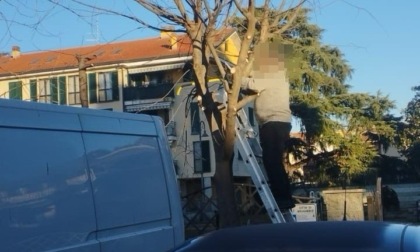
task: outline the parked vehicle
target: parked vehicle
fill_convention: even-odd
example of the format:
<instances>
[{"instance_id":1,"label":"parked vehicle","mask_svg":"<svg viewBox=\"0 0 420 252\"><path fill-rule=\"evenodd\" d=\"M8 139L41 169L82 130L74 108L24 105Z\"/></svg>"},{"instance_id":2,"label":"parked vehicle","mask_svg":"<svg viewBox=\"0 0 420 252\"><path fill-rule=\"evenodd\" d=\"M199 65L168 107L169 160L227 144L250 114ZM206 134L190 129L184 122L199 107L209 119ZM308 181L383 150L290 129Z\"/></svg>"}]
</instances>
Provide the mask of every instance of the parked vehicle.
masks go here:
<instances>
[{"instance_id":1,"label":"parked vehicle","mask_svg":"<svg viewBox=\"0 0 420 252\"><path fill-rule=\"evenodd\" d=\"M159 118L145 115L122 113L0 99L0 251L67 251L167 251L184 242L183 217L175 172L163 124Z\"/></svg>"},{"instance_id":2,"label":"parked vehicle","mask_svg":"<svg viewBox=\"0 0 420 252\"><path fill-rule=\"evenodd\" d=\"M204 252L209 251L227 252L244 251L251 252L270 251L335 252L365 251L374 252L416 252L420 251L420 226L414 226L399 224L395 224L380 222L367 222L346 221L342 222L303 222L253 225L219 230L197 238L188 241L183 245L173 250L177 252L188 252L197 251Z\"/></svg>"}]
</instances>

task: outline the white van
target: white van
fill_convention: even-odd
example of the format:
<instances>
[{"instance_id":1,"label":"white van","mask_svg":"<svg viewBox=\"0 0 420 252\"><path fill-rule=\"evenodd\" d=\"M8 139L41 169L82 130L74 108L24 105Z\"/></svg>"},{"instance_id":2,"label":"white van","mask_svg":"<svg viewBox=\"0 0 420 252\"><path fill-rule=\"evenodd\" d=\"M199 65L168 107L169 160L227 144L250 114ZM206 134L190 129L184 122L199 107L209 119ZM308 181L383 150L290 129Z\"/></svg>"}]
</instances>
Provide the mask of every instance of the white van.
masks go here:
<instances>
[{"instance_id":1,"label":"white van","mask_svg":"<svg viewBox=\"0 0 420 252\"><path fill-rule=\"evenodd\" d=\"M167 141L163 124L159 118L146 115L122 113L0 99L0 251L96 251L166 251L184 242L184 231L182 211L173 163Z\"/></svg>"}]
</instances>

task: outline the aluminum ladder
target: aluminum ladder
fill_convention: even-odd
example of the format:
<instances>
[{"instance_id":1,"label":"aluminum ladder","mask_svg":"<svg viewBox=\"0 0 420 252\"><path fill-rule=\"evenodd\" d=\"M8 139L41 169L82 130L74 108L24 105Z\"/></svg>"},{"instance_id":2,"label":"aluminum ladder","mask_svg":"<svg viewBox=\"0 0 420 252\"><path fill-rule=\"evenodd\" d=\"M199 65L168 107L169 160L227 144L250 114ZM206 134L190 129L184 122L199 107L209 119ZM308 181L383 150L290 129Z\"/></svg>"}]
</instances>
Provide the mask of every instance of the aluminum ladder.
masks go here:
<instances>
[{"instance_id":1,"label":"aluminum ladder","mask_svg":"<svg viewBox=\"0 0 420 252\"><path fill-rule=\"evenodd\" d=\"M236 145L242 157L255 186L271 220L274 223L278 223L295 222L295 219L290 208L281 212L273 196L265 175L257 160L257 156L261 156L262 150L260 145L256 138L255 132L249 122L245 111L242 109L237 111L236 122Z\"/></svg>"}]
</instances>

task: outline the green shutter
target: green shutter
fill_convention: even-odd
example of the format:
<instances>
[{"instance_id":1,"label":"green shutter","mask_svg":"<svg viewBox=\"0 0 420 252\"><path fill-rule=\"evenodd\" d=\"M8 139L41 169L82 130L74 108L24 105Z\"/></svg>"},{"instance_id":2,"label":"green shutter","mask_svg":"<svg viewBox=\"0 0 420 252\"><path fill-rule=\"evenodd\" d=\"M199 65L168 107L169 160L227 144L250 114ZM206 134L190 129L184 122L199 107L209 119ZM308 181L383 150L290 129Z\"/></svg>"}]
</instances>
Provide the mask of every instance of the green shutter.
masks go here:
<instances>
[{"instance_id":1,"label":"green shutter","mask_svg":"<svg viewBox=\"0 0 420 252\"><path fill-rule=\"evenodd\" d=\"M59 103L62 105L66 105L67 103L67 96L66 81L66 77L64 76L60 76L59 79Z\"/></svg>"},{"instance_id":2,"label":"green shutter","mask_svg":"<svg viewBox=\"0 0 420 252\"><path fill-rule=\"evenodd\" d=\"M30 81L30 97L31 101L35 101L39 100L37 98L38 95L37 90L37 80L33 79L31 80Z\"/></svg>"},{"instance_id":3,"label":"green shutter","mask_svg":"<svg viewBox=\"0 0 420 252\"><path fill-rule=\"evenodd\" d=\"M9 82L9 99L22 99L22 83L21 81L18 81L14 82Z\"/></svg>"},{"instance_id":4,"label":"green shutter","mask_svg":"<svg viewBox=\"0 0 420 252\"><path fill-rule=\"evenodd\" d=\"M89 102L92 103L96 103L97 101L97 88L96 73L90 73L88 74L88 78L89 96Z\"/></svg>"},{"instance_id":5,"label":"green shutter","mask_svg":"<svg viewBox=\"0 0 420 252\"><path fill-rule=\"evenodd\" d=\"M50 79L50 87L51 99L51 103L58 104L58 81L56 77Z\"/></svg>"},{"instance_id":6,"label":"green shutter","mask_svg":"<svg viewBox=\"0 0 420 252\"><path fill-rule=\"evenodd\" d=\"M118 72L116 71L111 73L112 87L112 100L119 100L119 95L118 78Z\"/></svg>"}]
</instances>

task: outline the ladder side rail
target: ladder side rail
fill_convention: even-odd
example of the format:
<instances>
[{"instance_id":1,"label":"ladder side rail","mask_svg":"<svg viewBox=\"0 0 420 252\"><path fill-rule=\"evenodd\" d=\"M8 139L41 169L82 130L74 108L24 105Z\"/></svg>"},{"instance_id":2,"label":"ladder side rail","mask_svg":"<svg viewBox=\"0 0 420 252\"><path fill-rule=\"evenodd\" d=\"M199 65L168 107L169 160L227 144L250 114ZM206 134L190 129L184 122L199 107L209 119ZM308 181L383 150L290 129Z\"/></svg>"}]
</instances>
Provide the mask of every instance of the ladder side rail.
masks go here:
<instances>
[{"instance_id":1,"label":"ladder side rail","mask_svg":"<svg viewBox=\"0 0 420 252\"><path fill-rule=\"evenodd\" d=\"M256 134L254 130L250 124L246 113L244 109L240 109L242 110L237 111L237 133L236 131L238 137L241 137L240 141L243 142L243 145L238 145L242 147L247 146L249 151L246 154L246 148L244 148L243 153L239 150L242 156L250 157L250 163L245 162L248 168L249 172L255 171L257 177L252 177L254 174L250 174L254 182L254 184L259 185L262 180L265 187L263 191L258 191L259 194L263 201L265 207L276 213L280 213L280 218L273 220L273 223L277 223L278 219L283 220L287 222L295 222L295 218L293 217L293 213L291 209L288 209L284 211L280 210L273 196L268 184L268 180L266 176L265 168L260 165L256 160L255 151L260 155L262 155L262 150L259 142L256 138ZM249 140L254 140L256 144L253 149L250 145ZM244 132L244 138L241 133L241 132ZM267 199L263 198L267 194Z\"/></svg>"},{"instance_id":2,"label":"ladder side rail","mask_svg":"<svg viewBox=\"0 0 420 252\"><path fill-rule=\"evenodd\" d=\"M261 198L266 209L273 223L282 223L286 222L272 194L268 184L264 175L260 169L259 165L249 145L248 140L243 134L238 126L241 122L237 121L237 126L236 130L237 138L237 147L244 160L246 166Z\"/></svg>"}]
</instances>

